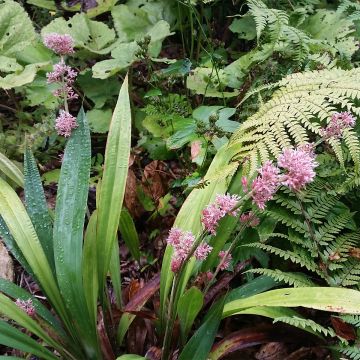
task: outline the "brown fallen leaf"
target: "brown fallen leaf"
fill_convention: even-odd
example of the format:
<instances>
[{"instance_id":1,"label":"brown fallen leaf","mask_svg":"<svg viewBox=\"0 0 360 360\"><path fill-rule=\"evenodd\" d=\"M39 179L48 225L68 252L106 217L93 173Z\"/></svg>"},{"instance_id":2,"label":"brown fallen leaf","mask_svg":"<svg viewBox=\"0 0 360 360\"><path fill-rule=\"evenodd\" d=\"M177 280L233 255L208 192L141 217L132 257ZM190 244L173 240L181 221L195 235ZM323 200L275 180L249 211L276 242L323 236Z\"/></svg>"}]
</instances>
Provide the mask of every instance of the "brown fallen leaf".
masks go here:
<instances>
[{"instance_id":1,"label":"brown fallen leaf","mask_svg":"<svg viewBox=\"0 0 360 360\"><path fill-rule=\"evenodd\" d=\"M357 337L356 334L354 327L349 324L345 322L340 318L332 316L331 317L331 322L334 329L337 335L347 340L356 340Z\"/></svg>"},{"instance_id":2,"label":"brown fallen leaf","mask_svg":"<svg viewBox=\"0 0 360 360\"><path fill-rule=\"evenodd\" d=\"M162 174L162 170L160 168L160 161L155 160L145 166L142 179L143 188L145 193L150 196L153 200L157 201L166 194L166 186L164 182L163 183L164 174Z\"/></svg>"}]
</instances>

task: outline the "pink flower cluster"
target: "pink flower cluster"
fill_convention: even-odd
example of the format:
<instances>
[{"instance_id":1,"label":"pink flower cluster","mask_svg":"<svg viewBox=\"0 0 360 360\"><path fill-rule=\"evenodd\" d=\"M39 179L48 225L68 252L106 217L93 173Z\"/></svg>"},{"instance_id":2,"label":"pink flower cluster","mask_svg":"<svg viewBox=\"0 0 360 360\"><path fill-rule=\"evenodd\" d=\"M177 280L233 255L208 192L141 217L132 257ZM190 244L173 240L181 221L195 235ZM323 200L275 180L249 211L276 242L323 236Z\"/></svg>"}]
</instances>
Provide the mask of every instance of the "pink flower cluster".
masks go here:
<instances>
[{"instance_id":1,"label":"pink flower cluster","mask_svg":"<svg viewBox=\"0 0 360 360\"><path fill-rule=\"evenodd\" d=\"M55 64L53 68L55 70L46 74L48 83L57 83L61 84L61 87L53 92L54 96L68 100L77 99L78 95L74 91L72 86L78 73L69 66L65 64L64 59L61 59L59 63Z\"/></svg>"},{"instance_id":2,"label":"pink flower cluster","mask_svg":"<svg viewBox=\"0 0 360 360\"><path fill-rule=\"evenodd\" d=\"M343 130L354 127L355 125L356 120L354 116L349 112L337 112L333 114L329 123L325 129L322 129L321 134L324 138L326 140L333 137L334 138L341 138Z\"/></svg>"},{"instance_id":3,"label":"pink flower cluster","mask_svg":"<svg viewBox=\"0 0 360 360\"><path fill-rule=\"evenodd\" d=\"M281 184L287 186L293 191L298 191L314 180L316 174L314 170L318 164L315 160L315 154L312 144L304 144L295 149L285 149L278 158L276 167L271 161L265 162L263 166L258 170L259 174L252 184L252 189L251 196L254 202L259 208L263 210L267 201L271 200ZM284 173L280 173L280 168L284 169Z\"/></svg>"},{"instance_id":4,"label":"pink flower cluster","mask_svg":"<svg viewBox=\"0 0 360 360\"><path fill-rule=\"evenodd\" d=\"M273 196L277 190L279 183L279 174L280 170L270 161L266 161L263 166L258 170L259 174L252 184L252 198L254 202L259 208L263 210L267 201L272 200Z\"/></svg>"},{"instance_id":5,"label":"pink flower cluster","mask_svg":"<svg viewBox=\"0 0 360 360\"><path fill-rule=\"evenodd\" d=\"M36 311L31 299L25 300L17 299L15 303L18 307L24 311L28 316L33 317L35 316L36 312Z\"/></svg>"},{"instance_id":6,"label":"pink flower cluster","mask_svg":"<svg viewBox=\"0 0 360 360\"><path fill-rule=\"evenodd\" d=\"M63 100L64 102L64 106L66 110L60 110L58 116L55 121L55 128L58 134L69 138L73 129L77 127L76 119L68 111L68 100L77 99L78 95L73 91L73 84L78 73L65 63L63 56L75 53L74 52L74 41L72 37L66 34L64 35L53 33L44 36L44 44L56 53L61 56L59 63L55 64L52 72L47 73L47 83L56 83L61 86L53 92L53 95Z\"/></svg>"},{"instance_id":7,"label":"pink flower cluster","mask_svg":"<svg viewBox=\"0 0 360 360\"><path fill-rule=\"evenodd\" d=\"M78 125L75 117L73 117L70 113L66 111L61 109L58 116L55 121L55 128L58 134L65 137L69 137L70 136L73 129L78 127Z\"/></svg>"},{"instance_id":8,"label":"pink flower cluster","mask_svg":"<svg viewBox=\"0 0 360 360\"><path fill-rule=\"evenodd\" d=\"M301 148L296 149L285 149L278 159L278 166L286 170L285 174L281 176L281 184L289 187L293 191L298 191L306 185L314 180L316 174L314 168L318 165L315 160L315 155L312 150L308 151Z\"/></svg>"},{"instance_id":9,"label":"pink flower cluster","mask_svg":"<svg viewBox=\"0 0 360 360\"><path fill-rule=\"evenodd\" d=\"M173 257L172 255L171 270L175 273L179 271L181 266L183 262L188 256L192 251L195 240L194 235L189 231L183 231L178 228L172 228L169 233L167 240L167 244L172 246L174 250ZM205 260L212 250L212 247L206 243L201 243L194 252L194 256L199 260Z\"/></svg>"},{"instance_id":10,"label":"pink flower cluster","mask_svg":"<svg viewBox=\"0 0 360 360\"><path fill-rule=\"evenodd\" d=\"M248 227L256 227L260 222L259 218L254 214L255 213L251 211L248 213L243 213L240 217L240 222L243 224Z\"/></svg>"},{"instance_id":11,"label":"pink flower cluster","mask_svg":"<svg viewBox=\"0 0 360 360\"><path fill-rule=\"evenodd\" d=\"M57 54L62 56L72 54L74 53L74 42L73 38L69 35L67 34L63 34L65 35L55 33L51 33L46 35L45 34L44 41L45 46L53 51Z\"/></svg>"},{"instance_id":12,"label":"pink flower cluster","mask_svg":"<svg viewBox=\"0 0 360 360\"><path fill-rule=\"evenodd\" d=\"M201 221L207 231L216 236L216 229L221 218L227 215L237 216L238 210L233 208L236 206L240 199L237 195L231 195L227 194L225 195L217 195L214 203L207 206L202 212L202 216Z\"/></svg>"},{"instance_id":13,"label":"pink flower cluster","mask_svg":"<svg viewBox=\"0 0 360 360\"><path fill-rule=\"evenodd\" d=\"M225 270L229 268L232 259L232 255L227 251L220 251L219 254L220 261L220 265L219 269L221 270Z\"/></svg>"}]
</instances>

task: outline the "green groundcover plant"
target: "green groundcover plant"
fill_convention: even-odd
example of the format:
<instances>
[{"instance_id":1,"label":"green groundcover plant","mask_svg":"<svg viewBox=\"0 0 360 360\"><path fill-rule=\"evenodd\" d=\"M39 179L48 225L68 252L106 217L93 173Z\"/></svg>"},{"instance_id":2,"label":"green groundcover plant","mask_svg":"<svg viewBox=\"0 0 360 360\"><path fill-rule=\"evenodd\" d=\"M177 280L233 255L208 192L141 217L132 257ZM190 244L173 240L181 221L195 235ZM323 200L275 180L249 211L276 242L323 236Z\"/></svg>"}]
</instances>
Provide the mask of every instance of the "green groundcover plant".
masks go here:
<instances>
[{"instance_id":1,"label":"green groundcover plant","mask_svg":"<svg viewBox=\"0 0 360 360\"><path fill-rule=\"evenodd\" d=\"M0 15L11 19L5 27L12 30L1 35L0 61L0 85L4 90L19 89L28 95L37 80L51 88L43 98L46 108L57 114L49 128L65 145L58 182L55 212L49 210L37 164L31 148L37 146L30 135L24 142L23 172L0 152L0 170L6 177L0 177L0 235L9 251L38 285L45 300L39 299L10 281L0 278L0 344L43 359L109 359L130 360L151 358L149 354L127 354L125 339L135 318L147 316L141 310L159 290L160 302L151 317L156 335L153 344L162 360L219 360L237 349L237 342L243 341L241 330L216 341L222 318L257 315L300 329L317 338L333 337L331 352L360 359L358 340L345 338L331 327L304 316L301 307L327 312L346 324L359 328L360 305L359 220L357 213L360 160L359 125L360 71L350 65L356 50L355 24L359 19L357 4L345 1L336 9L316 9L316 1L292 5L290 11L281 3L275 10L270 2L249 0L244 14L231 20L231 31L247 41L257 42L253 49L223 67L221 49L216 53L204 29L210 30L210 24L202 25L199 19L206 18L205 2L216 9L217 1L197 2L129 1L124 5L100 0L95 7L89 2L65 2L61 6L69 11L82 11L67 19L59 16L42 29L40 41L22 7L10 0L0 2ZM167 246L161 262L161 273L148 282L128 304L123 304L118 235L119 229L134 259L140 259L139 237L131 217L123 206L132 142L136 127L145 148L155 139L167 148L166 154L190 144L194 163L204 176L187 197L166 239ZM206 98L221 99L223 105L200 106L193 111L185 97L174 93L159 100L159 88L145 96L150 100L141 110L144 117L139 126L138 114L130 96L132 89L132 68L124 78L119 91L110 78L136 64L139 59L151 70L148 81L157 87L166 70L191 91ZM96 182L96 208L92 212L87 205L92 167L92 142L90 124L93 110L112 114L103 132L107 134L104 162ZM162 73L153 69L160 53L163 41L172 34L170 29L180 30L184 49L198 66L190 72L191 61L172 62ZM93 78L109 80L109 94L118 96L114 108L86 83L86 73L73 65L90 55L103 57L92 66ZM273 77L262 75L258 78L274 81L271 85L261 86L255 80L246 96L241 93L247 77L276 61L281 69L283 58L291 65L291 74L276 73ZM223 275L235 269L244 273L244 283L225 294L212 295ZM245 110L241 124L231 119L237 108L225 106L227 99L238 97ZM313 25L320 19L342 25L343 31L317 32ZM86 113L82 106L76 117L74 103L88 97L95 103L94 109ZM92 18L109 11L116 31L111 26ZM52 2L32 0L30 4L54 10ZM188 29L181 26L184 13L190 14ZM23 21L25 32L13 26L11 21ZM197 49L194 34L196 21L200 24ZM89 93L77 90L77 79ZM24 188L24 200L19 197L16 188ZM139 29L133 30L134 19L139 19ZM38 44L33 50L27 47L34 41ZM188 30L192 36L184 40Z\"/></svg>"}]
</instances>

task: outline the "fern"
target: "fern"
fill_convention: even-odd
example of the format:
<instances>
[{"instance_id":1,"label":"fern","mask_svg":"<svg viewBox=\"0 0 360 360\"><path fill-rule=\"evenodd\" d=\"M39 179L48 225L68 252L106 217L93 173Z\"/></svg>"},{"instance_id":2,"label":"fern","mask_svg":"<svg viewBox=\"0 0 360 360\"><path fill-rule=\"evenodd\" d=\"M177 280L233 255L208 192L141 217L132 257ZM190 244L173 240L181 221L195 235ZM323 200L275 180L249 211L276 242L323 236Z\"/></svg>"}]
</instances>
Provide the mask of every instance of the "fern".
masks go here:
<instances>
[{"instance_id":1,"label":"fern","mask_svg":"<svg viewBox=\"0 0 360 360\"><path fill-rule=\"evenodd\" d=\"M353 360L360 360L360 347L356 346L346 346L348 347L339 348L338 350L343 354Z\"/></svg>"},{"instance_id":2,"label":"fern","mask_svg":"<svg viewBox=\"0 0 360 360\"><path fill-rule=\"evenodd\" d=\"M326 336L336 337L336 334L332 328L326 328L322 326L314 321L310 319L306 319L295 316L289 317L284 317L279 317L274 319L274 323L278 322L282 322L302 329L310 331L317 334L322 334Z\"/></svg>"},{"instance_id":3,"label":"fern","mask_svg":"<svg viewBox=\"0 0 360 360\"><path fill-rule=\"evenodd\" d=\"M273 202L268 205L265 214L278 222L274 233L267 236L267 244L261 243L254 243L245 246L253 246L292 262L318 275L333 286L357 286L360 282L360 263L357 259L352 257L352 249L359 247L360 239L360 231L356 229L353 219L353 213L340 201L341 197L336 187L325 181L318 179L300 194L295 195L287 190L278 194ZM287 273L257 268L255 272L263 274L269 271L269 276L280 279L291 285L300 286ZM291 247L282 249L282 244L287 244Z\"/></svg>"},{"instance_id":4,"label":"fern","mask_svg":"<svg viewBox=\"0 0 360 360\"><path fill-rule=\"evenodd\" d=\"M235 152L235 159L248 159L245 171L252 175L258 167L259 159L264 159L272 156L277 157L283 148L296 144L304 143L309 141L309 136L319 135L321 127L326 125L333 113L345 109L360 116L360 108L356 106L355 100L360 98L360 84L358 80L360 73L360 69L347 70L334 69L291 74L276 84L280 88L274 92L272 99L260 107L259 111L246 120L233 135L229 145ZM351 158L355 165L360 164L360 143L353 130L348 130L345 142L350 152ZM344 164L346 156L338 140L330 141L331 147L340 162Z\"/></svg>"},{"instance_id":5,"label":"fern","mask_svg":"<svg viewBox=\"0 0 360 360\"><path fill-rule=\"evenodd\" d=\"M283 282L289 285L296 287L302 287L315 286L313 282L306 278L306 276L300 273L297 273L283 272L277 269L273 270L269 269L251 269L246 272L249 272L264 275L270 277L276 281Z\"/></svg>"},{"instance_id":6,"label":"fern","mask_svg":"<svg viewBox=\"0 0 360 360\"><path fill-rule=\"evenodd\" d=\"M285 250L283 250L273 246L260 243L250 243L243 246L249 247L253 247L261 249L276 255L286 260L291 260L293 263L300 264L309 270L314 272L318 269L315 263L311 258L307 252L302 252L298 251L296 252Z\"/></svg>"}]
</instances>

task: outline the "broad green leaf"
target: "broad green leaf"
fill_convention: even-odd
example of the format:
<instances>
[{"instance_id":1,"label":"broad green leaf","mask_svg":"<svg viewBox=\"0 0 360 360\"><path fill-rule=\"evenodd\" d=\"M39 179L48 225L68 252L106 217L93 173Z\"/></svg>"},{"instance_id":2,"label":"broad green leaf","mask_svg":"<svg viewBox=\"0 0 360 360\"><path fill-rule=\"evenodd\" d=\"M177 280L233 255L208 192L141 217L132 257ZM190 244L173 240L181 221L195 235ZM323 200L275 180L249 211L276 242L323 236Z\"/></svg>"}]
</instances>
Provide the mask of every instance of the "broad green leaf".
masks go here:
<instances>
[{"instance_id":1,"label":"broad green leaf","mask_svg":"<svg viewBox=\"0 0 360 360\"><path fill-rule=\"evenodd\" d=\"M55 2L52 0L27 0L27 3L33 5L46 9L56 11L57 9Z\"/></svg>"},{"instance_id":2,"label":"broad green leaf","mask_svg":"<svg viewBox=\"0 0 360 360\"><path fill-rule=\"evenodd\" d=\"M3 154L0 151L0 171L3 173L16 184L20 187L24 187L24 177L22 173L18 167L9 159Z\"/></svg>"},{"instance_id":3,"label":"broad green leaf","mask_svg":"<svg viewBox=\"0 0 360 360\"><path fill-rule=\"evenodd\" d=\"M100 109L104 107L105 103L119 94L120 86L121 85L118 79L113 78L106 81L101 80L93 78L90 70L78 75L76 82L79 84L86 97L91 100L94 104L95 109ZM90 128L92 128L91 122L88 115L88 111L87 116L89 123ZM108 125L106 130L108 130Z\"/></svg>"},{"instance_id":4,"label":"broad green leaf","mask_svg":"<svg viewBox=\"0 0 360 360\"><path fill-rule=\"evenodd\" d=\"M5 322L0 320L0 344L4 345L10 348L18 349L22 351L30 353L44 359L49 360L54 360L59 359L43 346L27 335L13 327ZM6 359L9 357L5 357Z\"/></svg>"},{"instance_id":5,"label":"broad green leaf","mask_svg":"<svg viewBox=\"0 0 360 360\"><path fill-rule=\"evenodd\" d=\"M180 325L181 331L182 343L185 344L188 335L195 320L203 305L203 294L197 287L192 287L184 293L180 298L178 302L178 308L177 308Z\"/></svg>"},{"instance_id":6,"label":"broad green leaf","mask_svg":"<svg viewBox=\"0 0 360 360\"><path fill-rule=\"evenodd\" d=\"M187 127L174 133L174 134L167 139L166 143L168 148L174 150L174 149L178 149L182 147L186 144L198 138L198 134L196 132L196 124L192 124Z\"/></svg>"},{"instance_id":7,"label":"broad green leaf","mask_svg":"<svg viewBox=\"0 0 360 360\"><path fill-rule=\"evenodd\" d=\"M227 79L224 73L224 70L221 69L217 71L211 68L199 67L194 69L192 73L187 77L186 84L187 88L192 91L196 94L204 95L205 97L226 98L236 97L239 93L239 91L235 90L231 92L222 90L226 87L226 84Z\"/></svg>"},{"instance_id":8,"label":"broad green leaf","mask_svg":"<svg viewBox=\"0 0 360 360\"><path fill-rule=\"evenodd\" d=\"M92 109L86 113L87 118L89 123L89 126L92 132L99 133L104 133L108 132L112 116L112 110L110 109Z\"/></svg>"},{"instance_id":9,"label":"broad green leaf","mask_svg":"<svg viewBox=\"0 0 360 360\"><path fill-rule=\"evenodd\" d=\"M118 100L115 108L110 126L105 153L104 171L100 191L98 209L97 240L98 271L99 273L99 290L102 294L104 287L106 277L109 267L114 244L116 240L126 183L127 177L131 143L131 113L128 89L128 79L126 77L120 91Z\"/></svg>"},{"instance_id":10,"label":"broad green leaf","mask_svg":"<svg viewBox=\"0 0 360 360\"><path fill-rule=\"evenodd\" d=\"M233 33L237 33L240 40L241 39L250 40L254 40L256 37L256 25L254 19L250 16L244 16L239 19L234 19L229 28Z\"/></svg>"},{"instance_id":11,"label":"broad green leaf","mask_svg":"<svg viewBox=\"0 0 360 360\"><path fill-rule=\"evenodd\" d=\"M241 286L230 291L226 297L226 304L234 300L239 299L246 298L269 290L279 285L278 282L267 276L262 275L256 278Z\"/></svg>"},{"instance_id":12,"label":"broad green leaf","mask_svg":"<svg viewBox=\"0 0 360 360\"><path fill-rule=\"evenodd\" d=\"M270 306L275 307L279 306L286 307L294 307L301 306L326 311L354 314L360 314L360 291L344 288L307 287L303 288L290 288L273 290L263 293L242 299L234 300L225 305L223 316L226 317L236 314L241 311L251 307L266 306Z\"/></svg>"},{"instance_id":13,"label":"broad green leaf","mask_svg":"<svg viewBox=\"0 0 360 360\"><path fill-rule=\"evenodd\" d=\"M224 79L224 84L232 88L237 89L241 87L245 78L250 70L253 64L258 64L269 58L273 53L274 49L272 44L266 44L259 49L257 48L247 53L223 69L223 73Z\"/></svg>"},{"instance_id":14,"label":"broad green leaf","mask_svg":"<svg viewBox=\"0 0 360 360\"><path fill-rule=\"evenodd\" d=\"M125 354L127 355L123 355L117 358L116 360L145 360L147 359L138 355L130 354Z\"/></svg>"},{"instance_id":15,"label":"broad green leaf","mask_svg":"<svg viewBox=\"0 0 360 360\"><path fill-rule=\"evenodd\" d=\"M52 220L50 216L39 172L35 160L31 151L27 146L24 155L24 170L25 184L24 188L25 192L25 202L27 211L36 231L38 237L48 261L53 270L54 275L55 273L54 254L52 232Z\"/></svg>"},{"instance_id":16,"label":"broad green leaf","mask_svg":"<svg viewBox=\"0 0 360 360\"><path fill-rule=\"evenodd\" d=\"M188 359L204 360L208 359L208 356L214 341L221 319L221 314L223 310L224 302L224 298L213 305L201 326L199 328L191 338L188 342L179 356L179 360L190 360Z\"/></svg>"},{"instance_id":17,"label":"broad green leaf","mask_svg":"<svg viewBox=\"0 0 360 360\"><path fill-rule=\"evenodd\" d=\"M109 28L105 23L88 19L87 14L81 13L82 14L77 14L68 20L61 18L57 18L42 29L41 34L44 36L49 33L68 34L72 36L75 42L75 46L78 47L83 48L91 52L99 54L104 54L109 53L114 46L115 35L115 31Z\"/></svg>"},{"instance_id":18,"label":"broad green leaf","mask_svg":"<svg viewBox=\"0 0 360 360\"><path fill-rule=\"evenodd\" d=\"M4 2L0 4L0 55L9 56L14 56L18 52L22 51L28 45L35 41L36 35L32 22L23 7L18 2L10 0L4 0Z\"/></svg>"},{"instance_id":19,"label":"broad green leaf","mask_svg":"<svg viewBox=\"0 0 360 360\"><path fill-rule=\"evenodd\" d=\"M107 78L113 75L118 72L125 70L137 59L136 53L139 49L138 45L135 41L127 43L119 43L114 49L111 54L114 59L110 59L97 62L92 68L93 76L94 78L103 79Z\"/></svg>"},{"instance_id":20,"label":"broad green leaf","mask_svg":"<svg viewBox=\"0 0 360 360\"><path fill-rule=\"evenodd\" d=\"M86 229L84 242L83 257L82 268L84 289L84 293L88 308L92 321L95 325L97 317L97 308L98 286L98 270L96 252L97 247L96 240L97 211L95 210L92 214L90 218Z\"/></svg>"},{"instance_id":21,"label":"broad green leaf","mask_svg":"<svg viewBox=\"0 0 360 360\"><path fill-rule=\"evenodd\" d=\"M87 13L87 14L89 18L95 17L105 12L106 12L110 11L113 7L118 1L119 0L97 0L97 6L88 10Z\"/></svg>"},{"instance_id":22,"label":"broad green leaf","mask_svg":"<svg viewBox=\"0 0 360 360\"><path fill-rule=\"evenodd\" d=\"M23 68L24 67L19 64L18 64L16 59L0 55L0 71L5 73L14 72L18 72L22 70Z\"/></svg>"},{"instance_id":23,"label":"broad green leaf","mask_svg":"<svg viewBox=\"0 0 360 360\"><path fill-rule=\"evenodd\" d=\"M95 322L91 322L85 298L82 275L83 237L83 231L87 202L90 173L91 154L90 133L83 109L81 109L77 118L78 127L73 132L65 148L59 181L56 203L53 237L54 243L54 252L57 278L60 290L82 341L89 357L94 359L97 349L97 339Z\"/></svg>"},{"instance_id":24,"label":"broad green leaf","mask_svg":"<svg viewBox=\"0 0 360 360\"><path fill-rule=\"evenodd\" d=\"M140 260L140 244L138 234L133 220L129 212L126 208L123 208L121 212L119 224L119 229L122 237L132 256L138 261Z\"/></svg>"},{"instance_id":25,"label":"broad green leaf","mask_svg":"<svg viewBox=\"0 0 360 360\"><path fill-rule=\"evenodd\" d=\"M5 90L21 86L32 82L34 79L38 70L47 66L49 64L47 63L39 63L26 65L22 71L18 73L12 73L7 75L3 77L0 76L0 88Z\"/></svg>"},{"instance_id":26,"label":"broad green leaf","mask_svg":"<svg viewBox=\"0 0 360 360\"><path fill-rule=\"evenodd\" d=\"M64 322L71 328L70 322L65 310L62 300L50 267L33 225L21 201L15 192L4 180L0 178L0 213L9 231L12 235L16 243L20 250L50 301Z\"/></svg>"}]
</instances>

